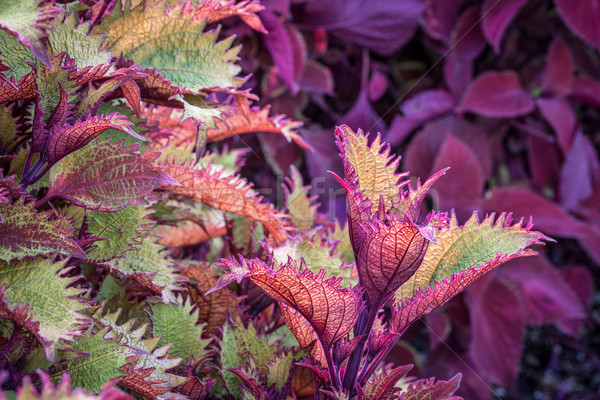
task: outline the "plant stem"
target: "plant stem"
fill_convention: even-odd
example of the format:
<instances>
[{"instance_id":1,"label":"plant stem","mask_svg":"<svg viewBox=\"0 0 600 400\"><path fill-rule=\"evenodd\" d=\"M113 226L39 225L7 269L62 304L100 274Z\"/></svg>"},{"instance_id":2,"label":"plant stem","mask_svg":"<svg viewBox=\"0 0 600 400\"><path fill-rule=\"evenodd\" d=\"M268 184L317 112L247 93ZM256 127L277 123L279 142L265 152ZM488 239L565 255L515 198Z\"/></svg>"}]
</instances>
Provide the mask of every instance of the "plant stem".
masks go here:
<instances>
[{"instance_id":1,"label":"plant stem","mask_svg":"<svg viewBox=\"0 0 600 400\"><path fill-rule=\"evenodd\" d=\"M350 357L348 362L343 381L343 388L353 393L357 375L360 367L360 363L364 349L364 347L370 335L370 333L379 310L378 308L370 311L367 321L364 325L360 326L360 321L356 328L363 328L356 331L355 336L368 333L360 342Z\"/></svg>"},{"instance_id":2,"label":"plant stem","mask_svg":"<svg viewBox=\"0 0 600 400\"><path fill-rule=\"evenodd\" d=\"M339 389L341 386L340 377L338 372L335 367L332 357L331 349L323 349L324 351L328 369L331 381L334 386L335 387Z\"/></svg>"}]
</instances>

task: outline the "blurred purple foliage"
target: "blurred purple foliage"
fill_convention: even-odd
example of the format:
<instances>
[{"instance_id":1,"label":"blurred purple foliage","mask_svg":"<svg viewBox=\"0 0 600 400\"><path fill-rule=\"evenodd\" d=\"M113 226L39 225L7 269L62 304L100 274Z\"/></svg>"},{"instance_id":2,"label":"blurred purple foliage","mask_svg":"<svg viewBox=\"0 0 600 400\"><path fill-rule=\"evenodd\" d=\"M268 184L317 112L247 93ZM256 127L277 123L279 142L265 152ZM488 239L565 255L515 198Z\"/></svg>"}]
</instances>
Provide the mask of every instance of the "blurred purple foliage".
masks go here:
<instances>
[{"instance_id":1,"label":"blurred purple foliage","mask_svg":"<svg viewBox=\"0 0 600 400\"><path fill-rule=\"evenodd\" d=\"M599 363L588 338L599 333L599 315L588 312L594 301L594 278L598 283L600 251L600 0L370 0L309 1L305 0L263 0L266 10L259 15L270 34L265 35L235 26L228 28L243 41L242 64L252 76L248 82L264 103L273 104L273 111L304 120L303 135L315 150L304 154L277 136L258 138L267 160L279 174L287 174L290 164L303 167L330 218L345 216L343 192L326 171L342 172L333 139L333 126L344 123L355 129L380 132L403 158L403 168L421 179L448 165L452 168L435 186L428 206L444 210L453 209L464 223L474 209L482 213L512 211L515 218L533 218L535 227L558 241L544 250L545 256L514 261L492 273L423 322L431 338L415 371L445 380L460 371L464 375L459 394L470 399L489 399L496 384L518 394L527 384L518 376L528 327L555 325L556 338L580 340L591 363ZM598 378L578 377L584 385L568 387L568 375L551 387L528 389L546 391L543 398L591 399L600 394ZM255 182L275 187L273 173L260 168L260 155L255 154ZM406 343L410 351L399 348L395 358L414 353L415 345Z\"/></svg>"}]
</instances>

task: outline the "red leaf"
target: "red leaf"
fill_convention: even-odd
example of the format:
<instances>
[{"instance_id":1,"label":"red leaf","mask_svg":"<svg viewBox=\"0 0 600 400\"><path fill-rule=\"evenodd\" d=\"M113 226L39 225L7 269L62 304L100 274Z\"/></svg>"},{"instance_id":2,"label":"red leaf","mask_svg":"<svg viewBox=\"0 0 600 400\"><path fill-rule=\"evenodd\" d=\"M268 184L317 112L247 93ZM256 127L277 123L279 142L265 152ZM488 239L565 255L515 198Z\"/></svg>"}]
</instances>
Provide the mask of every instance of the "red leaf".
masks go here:
<instances>
[{"instance_id":1,"label":"red leaf","mask_svg":"<svg viewBox=\"0 0 600 400\"><path fill-rule=\"evenodd\" d=\"M600 0L580 0L576 2L568 0L554 0L558 10L559 14L570 30L591 46L596 48L600 52Z\"/></svg>"},{"instance_id":2,"label":"red leaf","mask_svg":"<svg viewBox=\"0 0 600 400\"><path fill-rule=\"evenodd\" d=\"M366 382L359 394L359 400L377 399L378 400L390 400L397 399L398 392L402 389L396 387L396 383L412 368L412 365L404 365L396 368L388 372L384 369L379 376L374 376L372 380Z\"/></svg>"},{"instance_id":3,"label":"red leaf","mask_svg":"<svg viewBox=\"0 0 600 400\"><path fill-rule=\"evenodd\" d=\"M544 117L552 127L558 139L558 142L563 152L568 152L575 133L577 121L574 111L566 100L559 98L540 98L536 100L537 106Z\"/></svg>"},{"instance_id":4,"label":"red leaf","mask_svg":"<svg viewBox=\"0 0 600 400\"><path fill-rule=\"evenodd\" d=\"M83 121L78 121L71 126L58 126L51 131L47 146L48 164L53 165L65 156L82 148L107 129L115 129L129 134L138 139L145 140L131 129L132 123L128 121L126 116L121 115L115 112L107 116L94 117L90 117Z\"/></svg>"},{"instance_id":5,"label":"red leaf","mask_svg":"<svg viewBox=\"0 0 600 400\"><path fill-rule=\"evenodd\" d=\"M244 277L248 278L272 298L283 303L296 311L310 323L326 352L330 350L333 344L347 335L354 326L363 307L359 289L339 289L340 279L333 278L324 280L326 271L322 270L316 275L301 265L302 271L298 271L295 261L291 260L276 271L270 268L263 262L257 259L239 262L234 260L224 261L224 265L235 271L246 270ZM236 271L236 278L242 275Z\"/></svg>"},{"instance_id":6,"label":"red leaf","mask_svg":"<svg viewBox=\"0 0 600 400\"><path fill-rule=\"evenodd\" d=\"M484 34L489 43L493 46L496 53L499 53L501 41L506 29L518 13L521 8L527 3L527 0L485 0L481 13L482 17L482 26Z\"/></svg>"},{"instance_id":7,"label":"red leaf","mask_svg":"<svg viewBox=\"0 0 600 400\"><path fill-rule=\"evenodd\" d=\"M566 96L570 94L574 79L573 73L574 69L574 62L570 50L561 39L555 39L550 46L546 60L546 64L542 80L542 88L550 93L559 96Z\"/></svg>"},{"instance_id":8,"label":"red leaf","mask_svg":"<svg viewBox=\"0 0 600 400\"><path fill-rule=\"evenodd\" d=\"M469 111L484 116L494 118L509 118L527 114L533 110L534 105L530 96L521 86L518 75L513 71L490 72L481 73L468 87L461 100L456 110L460 113Z\"/></svg>"},{"instance_id":9,"label":"red leaf","mask_svg":"<svg viewBox=\"0 0 600 400\"><path fill-rule=\"evenodd\" d=\"M461 400L461 397L452 396L459 387L462 375L458 374L448 381L439 381L435 382L435 378L427 379L429 380L422 379L409 384L408 387L401 392L397 400Z\"/></svg>"},{"instance_id":10,"label":"red leaf","mask_svg":"<svg viewBox=\"0 0 600 400\"><path fill-rule=\"evenodd\" d=\"M442 179L436 184L435 189L439 196L439 209L446 210L454 209L459 220L463 222L469 218L474 210L479 208L479 199L483 189L485 177L476 155L465 143L451 135L446 135L446 138L441 147L435 159L432 169L438 170L444 167L451 167L447 173L449 179Z\"/></svg>"},{"instance_id":11,"label":"red leaf","mask_svg":"<svg viewBox=\"0 0 600 400\"><path fill-rule=\"evenodd\" d=\"M470 354L480 372L494 383L513 388L517 374L522 351L525 334L525 318L520 299L512 285L504 279L492 279L487 286L485 281L481 281L469 291L466 298L471 314L471 326L472 330Z\"/></svg>"},{"instance_id":12,"label":"red leaf","mask_svg":"<svg viewBox=\"0 0 600 400\"><path fill-rule=\"evenodd\" d=\"M577 238L586 234L588 230L583 224L566 213L563 209L534 192L529 189L516 187L504 187L493 189L484 200L482 206L485 212L490 212L504 210L510 210L514 213L515 217L524 217L528 218L532 216L536 223L536 227L541 231L548 235L553 235L561 237L572 237Z\"/></svg>"},{"instance_id":13,"label":"red leaf","mask_svg":"<svg viewBox=\"0 0 600 400\"><path fill-rule=\"evenodd\" d=\"M393 214L387 223L375 220L365 225L358 234L359 243L356 254L356 262L361 286L365 288L366 297L371 310L377 310L392 296L401 285L411 277L421 264L430 241L424 237L408 216L401 218Z\"/></svg>"}]
</instances>

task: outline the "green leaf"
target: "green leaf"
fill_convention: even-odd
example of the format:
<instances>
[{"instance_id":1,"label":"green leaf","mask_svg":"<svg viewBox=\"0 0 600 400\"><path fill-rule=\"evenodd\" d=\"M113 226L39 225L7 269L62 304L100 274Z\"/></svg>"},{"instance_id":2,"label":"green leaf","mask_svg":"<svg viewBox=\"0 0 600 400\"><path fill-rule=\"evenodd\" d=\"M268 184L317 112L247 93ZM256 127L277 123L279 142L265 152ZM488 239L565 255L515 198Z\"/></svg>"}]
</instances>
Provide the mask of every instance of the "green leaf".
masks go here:
<instances>
[{"instance_id":1,"label":"green leaf","mask_svg":"<svg viewBox=\"0 0 600 400\"><path fill-rule=\"evenodd\" d=\"M156 243L157 237L149 236L142 239L141 243L137 249L125 253L123 258L118 258L113 260L109 263L109 267L119 276L123 278L129 278L139 283L153 293L161 295L163 303L176 303L175 291L180 290L179 283L182 279L171 266L175 263L171 260L166 258L166 254L164 252L165 246Z\"/></svg>"},{"instance_id":2,"label":"green leaf","mask_svg":"<svg viewBox=\"0 0 600 400\"><path fill-rule=\"evenodd\" d=\"M246 329L238 316L234 324L228 320L223 327L223 339L221 343L221 356L222 374L228 390L237 399L241 398L242 394L240 389L241 379L233 372L226 370L226 368L238 368L238 366L244 366L250 363L250 355L254 360L261 373L265 375L269 373L267 361L272 360L277 349L277 344L269 345L267 338L258 335L256 329L251 322Z\"/></svg>"},{"instance_id":3,"label":"green leaf","mask_svg":"<svg viewBox=\"0 0 600 400\"><path fill-rule=\"evenodd\" d=\"M92 35L88 34L91 24L88 20L79 24L75 13L63 15L64 18L58 18L54 20L54 29L48 31L49 38L54 54L58 54L65 51L69 57L74 60L78 69L81 69L87 66L109 65L113 56L111 52L106 48L106 34L100 34Z\"/></svg>"},{"instance_id":4,"label":"green leaf","mask_svg":"<svg viewBox=\"0 0 600 400\"><path fill-rule=\"evenodd\" d=\"M398 201L400 188L396 183L409 174L405 173L396 174L400 159L399 157L390 156L390 146L381 144L379 134L368 147L368 136L359 129L355 134L346 124L336 128L337 143L340 150L345 170L346 180L352 185L357 185L359 191L364 189L363 196L375 204L379 203L379 197L382 195L388 208L392 203Z\"/></svg>"},{"instance_id":5,"label":"green leaf","mask_svg":"<svg viewBox=\"0 0 600 400\"><path fill-rule=\"evenodd\" d=\"M193 21L192 7L186 7L183 1L170 10L166 2L160 2L155 5L146 7L142 4L131 10L121 11L121 7L117 6L110 16L103 19L102 23L94 28L94 32L104 32L108 33L112 54L123 54L124 59L132 59L143 68L154 68L174 85L189 91L196 92L208 87L238 87L244 82L236 76L242 68L235 64L239 48L231 48L233 37L216 42L219 30L204 32L205 21Z\"/></svg>"},{"instance_id":6,"label":"green leaf","mask_svg":"<svg viewBox=\"0 0 600 400\"><path fill-rule=\"evenodd\" d=\"M179 95L173 96L173 99L181 101L184 107L184 111L181 120L181 122L191 117L197 124L202 123L205 129L204 134L206 137L206 128L212 128L216 127L215 118L223 118L223 112L229 108L216 103L212 102L205 99L201 96L186 94L182 96Z\"/></svg>"},{"instance_id":7,"label":"green leaf","mask_svg":"<svg viewBox=\"0 0 600 400\"><path fill-rule=\"evenodd\" d=\"M339 287L346 288L352 287L358 281L355 279L351 279L353 269L343 263L340 253L335 251L335 245L330 242L325 240L318 234L311 230L305 234L298 237L294 241L289 241L274 250L274 258L279 264L285 264L289 256L293 259L300 265L300 259L304 260L308 269L317 274L322 269L326 270L325 279L336 277L343 277Z\"/></svg>"},{"instance_id":8,"label":"green leaf","mask_svg":"<svg viewBox=\"0 0 600 400\"><path fill-rule=\"evenodd\" d=\"M43 201L58 197L65 199L76 205L86 208L102 211L117 211L129 205L147 204L146 196L150 196L155 188L165 184L176 185L177 183L165 173L152 164L158 154L146 152L143 156L137 153L138 144L124 146L123 142L111 143L110 140L100 141L96 140L79 150L65 157L50 169L50 190Z\"/></svg>"},{"instance_id":9,"label":"green leaf","mask_svg":"<svg viewBox=\"0 0 600 400\"><path fill-rule=\"evenodd\" d=\"M163 303L152 304L151 307L153 318L153 334L156 336L163 335L158 345L173 344L169 351L171 356L185 358L193 357L197 359L208 354L207 347L212 339L203 339L202 336L207 323L197 325L198 313L193 311L192 304L184 300L183 305L177 303L168 305Z\"/></svg>"},{"instance_id":10,"label":"green leaf","mask_svg":"<svg viewBox=\"0 0 600 400\"><path fill-rule=\"evenodd\" d=\"M37 87L37 93L39 93L39 108L43 111L42 118L43 122L47 122L61 101L61 92L66 93L66 103L74 102L76 97L76 92L73 87L73 82L68 79L74 68L63 67L66 54L62 53L55 56L51 56L52 68L42 65L38 67L37 72L34 76ZM34 149L37 147L34 145Z\"/></svg>"},{"instance_id":11,"label":"green leaf","mask_svg":"<svg viewBox=\"0 0 600 400\"><path fill-rule=\"evenodd\" d=\"M83 387L91 392L98 393L107 382L125 374L118 369L128 363L127 357L137 356L137 352L132 348L119 344L122 340L121 334L113 331L107 326L92 334L91 326L86 333L86 336L78 338L78 342L66 353L74 352L78 355L75 359L60 363L55 367L50 369L52 381L59 382L63 374L70 374L73 387Z\"/></svg>"},{"instance_id":12,"label":"green leaf","mask_svg":"<svg viewBox=\"0 0 600 400\"><path fill-rule=\"evenodd\" d=\"M449 227L441 230L436 235L437 243L430 243L422 263L417 271L396 293L396 301L413 297L419 288L426 292L428 286L434 287L436 281L440 282L444 279L449 280L453 274L466 270L472 267L478 268L499 255L527 255L536 254L533 250L527 249L530 245L537 244L548 238L536 231L531 231L532 225L523 226L522 220L513 224L510 215L502 214L497 218L492 214L488 216L480 223L477 214L475 214L461 227L453 213Z\"/></svg>"},{"instance_id":13,"label":"green leaf","mask_svg":"<svg viewBox=\"0 0 600 400\"><path fill-rule=\"evenodd\" d=\"M310 186L303 186L302 176L298 170L292 165L290 168L290 177L286 179L288 185L284 185L285 201L285 205L293 225L297 228L299 232L304 232L315 224L315 220L317 212L318 204L316 201L317 196L310 196L309 193Z\"/></svg>"},{"instance_id":14,"label":"green leaf","mask_svg":"<svg viewBox=\"0 0 600 400\"><path fill-rule=\"evenodd\" d=\"M48 3L37 0L3 0L0 10L0 29L3 29L15 36L21 43L29 48L35 56L41 60L46 66L51 67L51 63L43 39L47 36L46 29L51 29L52 25L47 22L56 17L62 9L51 2Z\"/></svg>"},{"instance_id":15,"label":"green leaf","mask_svg":"<svg viewBox=\"0 0 600 400\"><path fill-rule=\"evenodd\" d=\"M12 116L12 106L8 107L4 106L0 106L0 154L8 154L12 152L18 143L17 136L17 122Z\"/></svg>"},{"instance_id":16,"label":"green leaf","mask_svg":"<svg viewBox=\"0 0 600 400\"><path fill-rule=\"evenodd\" d=\"M269 371L266 378L266 386L270 388L273 384L276 391L280 391L289 383L288 381L291 377L295 368L295 364L310 353L311 348L306 348L295 353L291 351L282 351L278 352L273 360L267 361L268 369Z\"/></svg>"},{"instance_id":17,"label":"green leaf","mask_svg":"<svg viewBox=\"0 0 600 400\"><path fill-rule=\"evenodd\" d=\"M152 228L154 224L148 217L154 212L150 207L142 205L136 206L128 206L121 210L113 212L102 212L94 210L88 210L87 214L88 232L94 236L103 239L94 243L94 247L87 252L89 261L98 262L108 261L114 258L122 256L127 251L134 250L140 242L139 239L147 235Z\"/></svg>"},{"instance_id":18,"label":"green leaf","mask_svg":"<svg viewBox=\"0 0 600 400\"><path fill-rule=\"evenodd\" d=\"M7 66L11 68L10 70L3 72L9 79L15 83L17 82L26 75L32 72L32 68L29 63L33 63L35 59L27 47L22 44L12 35L6 31L0 29L0 46L1 52L0 57Z\"/></svg>"},{"instance_id":19,"label":"green leaf","mask_svg":"<svg viewBox=\"0 0 600 400\"><path fill-rule=\"evenodd\" d=\"M14 262L9 264L0 261L0 280L3 284L0 290L0 317L9 319L29 330L35 335L43 346L47 358L51 360L55 358L57 347L61 345L63 340L73 341L80 333L81 323L85 321L85 317L77 311L88 308L75 298L81 294L82 290L71 287L66 289L73 279L61 279L56 273L65 265L66 260L55 263L44 258L36 260L28 260L23 263ZM22 308L26 309L20 312L14 311Z\"/></svg>"},{"instance_id":20,"label":"green leaf","mask_svg":"<svg viewBox=\"0 0 600 400\"><path fill-rule=\"evenodd\" d=\"M147 337L146 332L148 325L144 324L133 330L135 320L132 319L121 325L117 323L121 310L103 315L101 308L91 317L98 325L112 328L112 332L121 336L120 344L135 349L137 356L131 364L127 364L120 369L128 374L119 380L120 385L132 390L146 398L155 398L159 396L166 398L174 394L169 392L169 388L174 388L186 382L186 378L166 372L176 367L181 363L181 358L169 358L168 353L169 346L157 347L160 337Z\"/></svg>"},{"instance_id":21,"label":"green leaf","mask_svg":"<svg viewBox=\"0 0 600 400\"><path fill-rule=\"evenodd\" d=\"M4 220L0 225L0 259L9 262L16 259L21 260L42 255L48 256L58 253L85 259L86 254L71 237L73 228L68 221L62 219L50 220L51 212L37 212L32 203L24 204L23 198L14 205L8 203L0 204L0 213Z\"/></svg>"}]
</instances>

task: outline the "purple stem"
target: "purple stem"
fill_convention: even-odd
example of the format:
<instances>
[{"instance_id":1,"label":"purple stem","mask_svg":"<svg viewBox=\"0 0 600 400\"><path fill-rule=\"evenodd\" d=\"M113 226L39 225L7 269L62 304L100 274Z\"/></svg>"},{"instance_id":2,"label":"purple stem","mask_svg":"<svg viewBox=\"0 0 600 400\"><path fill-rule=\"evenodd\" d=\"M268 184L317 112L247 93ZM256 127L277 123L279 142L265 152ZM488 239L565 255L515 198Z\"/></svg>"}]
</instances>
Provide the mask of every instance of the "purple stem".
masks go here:
<instances>
[{"instance_id":1,"label":"purple stem","mask_svg":"<svg viewBox=\"0 0 600 400\"><path fill-rule=\"evenodd\" d=\"M379 308L375 308L370 311L367 321L364 325L360 324L360 319L355 332L355 336L361 335L367 333L357 346L350 358L348 362L343 381L343 388L353 393L357 375L360 367L360 363L364 349L365 344L369 338L375 319L376 319Z\"/></svg>"}]
</instances>

